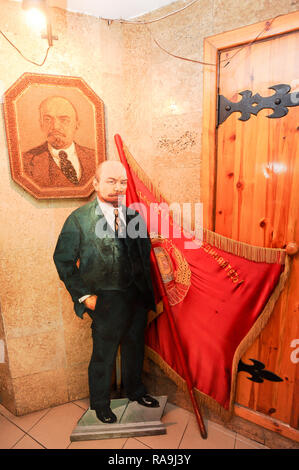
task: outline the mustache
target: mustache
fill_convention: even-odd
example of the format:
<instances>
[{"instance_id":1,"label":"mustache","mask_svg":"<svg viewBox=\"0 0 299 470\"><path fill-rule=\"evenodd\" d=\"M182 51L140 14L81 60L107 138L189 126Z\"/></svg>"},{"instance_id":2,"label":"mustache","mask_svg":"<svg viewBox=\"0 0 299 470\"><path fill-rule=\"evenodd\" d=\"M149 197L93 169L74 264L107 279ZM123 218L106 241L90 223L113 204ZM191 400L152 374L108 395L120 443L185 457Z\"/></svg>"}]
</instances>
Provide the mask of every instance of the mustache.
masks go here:
<instances>
[{"instance_id":1,"label":"mustache","mask_svg":"<svg viewBox=\"0 0 299 470\"><path fill-rule=\"evenodd\" d=\"M53 137L51 136L55 137L59 136L60 137L66 137L66 135L58 131L53 131L49 133L48 132L47 137Z\"/></svg>"}]
</instances>

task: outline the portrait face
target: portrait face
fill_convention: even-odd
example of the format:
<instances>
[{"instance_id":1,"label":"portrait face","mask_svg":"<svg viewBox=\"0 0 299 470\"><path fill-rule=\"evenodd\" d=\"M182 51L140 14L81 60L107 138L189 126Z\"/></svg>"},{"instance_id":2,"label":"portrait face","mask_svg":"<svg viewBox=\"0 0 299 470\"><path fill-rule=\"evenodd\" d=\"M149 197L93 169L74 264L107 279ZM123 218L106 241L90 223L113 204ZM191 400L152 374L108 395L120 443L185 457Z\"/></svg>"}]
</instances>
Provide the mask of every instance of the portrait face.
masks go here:
<instances>
[{"instance_id":1,"label":"portrait face","mask_svg":"<svg viewBox=\"0 0 299 470\"><path fill-rule=\"evenodd\" d=\"M122 200L126 193L127 185L127 179L126 170L120 162L114 161L105 161L100 167L97 171L96 176L94 180L94 187L100 200L107 202L111 204L116 205Z\"/></svg>"},{"instance_id":2,"label":"portrait face","mask_svg":"<svg viewBox=\"0 0 299 470\"><path fill-rule=\"evenodd\" d=\"M49 144L56 149L64 149L70 146L73 142L75 133L78 127L78 122L76 110L73 106L67 99L60 97L49 97L40 104L40 122L41 128Z\"/></svg>"},{"instance_id":3,"label":"portrait face","mask_svg":"<svg viewBox=\"0 0 299 470\"><path fill-rule=\"evenodd\" d=\"M83 79L76 77L31 73L26 72L5 92L4 111L7 140L12 179L26 191L37 199L70 198L85 198L90 196L94 191L93 181L96 170L100 163L106 160L106 149L104 103L88 85ZM61 167L58 154L60 150L64 150L73 167L65 172ZM73 179L75 173L78 180Z\"/></svg>"}]
</instances>

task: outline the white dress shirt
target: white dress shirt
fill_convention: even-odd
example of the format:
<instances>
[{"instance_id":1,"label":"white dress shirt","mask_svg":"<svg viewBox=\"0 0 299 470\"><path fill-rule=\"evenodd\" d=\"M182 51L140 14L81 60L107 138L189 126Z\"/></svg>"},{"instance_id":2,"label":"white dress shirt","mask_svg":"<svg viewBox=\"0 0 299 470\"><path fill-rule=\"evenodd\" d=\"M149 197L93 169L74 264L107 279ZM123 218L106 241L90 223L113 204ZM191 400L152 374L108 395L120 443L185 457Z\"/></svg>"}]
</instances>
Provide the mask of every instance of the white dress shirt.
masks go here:
<instances>
[{"instance_id":1,"label":"white dress shirt","mask_svg":"<svg viewBox=\"0 0 299 470\"><path fill-rule=\"evenodd\" d=\"M80 180L81 176L81 168L79 160L77 155L75 145L73 141L72 143L68 148L64 149L57 149L53 148L48 142L48 148L50 153L58 167L61 168L60 163L59 152L62 151L66 152L67 156L67 158L72 164L76 172L77 177L78 181Z\"/></svg>"},{"instance_id":2,"label":"white dress shirt","mask_svg":"<svg viewBox=\"0 0 299 470\"><path fill-rule=\"evenodd\" d=\"M104 216L113 232L115 232L115 215L114 211L115 207L112 204L101 201L97 195L97 201L99 206L102 211ZM118 215L123 225L126 226L126 221L124 212L123 207L117 207L118 211ZM91 294L87 294L78 299L80 303L84 302L85 299L91 296Z\"/></svg>"},{"instance_id":3,"label":"white dress shirt","mask_svg":"<svg viewBox=\"0 0 299 470\"><path fill-rule=\"evenodd\" d=\"M126 222L124 213L123 208L122 206L118 207L115 207L111 204L106 202L101 201L97 195L97 201L99 206L103 213L105 218L111 229L115 232L115 215L114 210L117 208L118 210L118 215L124 227L126 224Z\"/></svg>"}]
</instances>

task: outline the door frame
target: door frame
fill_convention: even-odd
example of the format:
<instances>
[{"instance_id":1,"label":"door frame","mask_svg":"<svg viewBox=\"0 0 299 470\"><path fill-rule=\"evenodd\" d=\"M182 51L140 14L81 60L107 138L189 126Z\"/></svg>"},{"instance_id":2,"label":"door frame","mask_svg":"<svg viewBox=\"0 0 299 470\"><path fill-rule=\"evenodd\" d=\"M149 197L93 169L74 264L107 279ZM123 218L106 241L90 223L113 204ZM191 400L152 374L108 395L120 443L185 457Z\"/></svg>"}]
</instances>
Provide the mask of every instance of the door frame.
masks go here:
<instances>
[{"instance_id":1,"label":"door frame","mask_svg":"<svg viewBox=\"0 0 299 470\"><path fill-rule=\"evenodd\" d=\"M217 102L218 88L219 54L223 50L245 45L252 42L258 37L258 41L293 31L298 30L299 18L299 11L284 15L280 15L271 19L230 31L218 34L204 39L204 57L203 61L208 64L216 64L214 65L204 65L203 74L203 108L202 131L201 175L200 177L201 199L203 206L203 220L205 228L211 230L215 230L215 207L216 203L215 199L216 183L216 155L217 149L216 145L217 131L216 127L217 121Z\"/></svg>"},{"instance_id":2,"label":"door frame","mask_svg":"<svg viewBox=\"0 0 299 470\"><path fill-rule=\"evenodd\" d=\"M205 228L211 230L215 230L216 185L217 167L216 163L217 151L217 102L218 88L219 56L221 51L248 44L252 42L258 37L257 41L266 39L297 30L299 22L299 11L282 15L251 25L205 38L204 41L204 56L203 61L208 64L216 64L214 65L204 65L203 74L203 104L202 137L201 170L200 179L201 197L201 201L203 205L203 220ZM295 441L299 442L299 432L288 425L284 423L245 407L235 404L234 411L236 415Z\"/></svg>"}]
</instances>

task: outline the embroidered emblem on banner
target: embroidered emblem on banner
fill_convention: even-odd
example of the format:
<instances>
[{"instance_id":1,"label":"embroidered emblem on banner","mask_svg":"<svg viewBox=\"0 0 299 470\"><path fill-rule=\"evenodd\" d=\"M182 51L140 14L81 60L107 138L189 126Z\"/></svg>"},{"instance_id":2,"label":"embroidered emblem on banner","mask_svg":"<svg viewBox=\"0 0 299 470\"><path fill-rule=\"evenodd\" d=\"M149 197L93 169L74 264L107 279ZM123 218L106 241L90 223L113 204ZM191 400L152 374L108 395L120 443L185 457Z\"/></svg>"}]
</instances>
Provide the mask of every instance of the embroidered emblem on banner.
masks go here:
<instances>
[{"instance_id":1,"label":"embroidered emblem on banner","mask_svg":"<svg viewBox=\"0 0 299 470\"><path fill-rule=\"evenodd\" d=\"M166 239L156 234L151 234L150 237L161 275L170 305L175 305L183 301L187 294L191 283L191 271L187 261L179 249L168 239Z\"/></svg>"}]
</instances>

